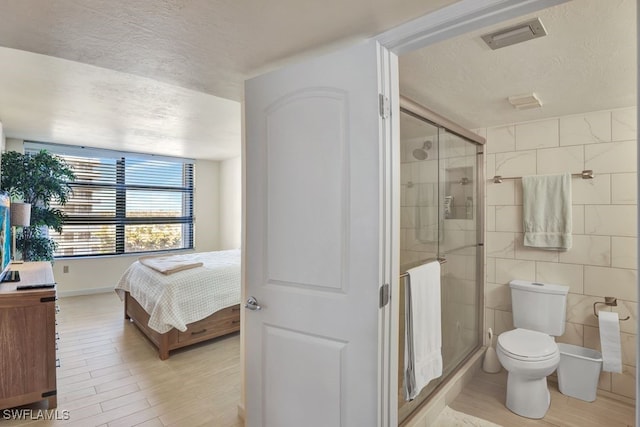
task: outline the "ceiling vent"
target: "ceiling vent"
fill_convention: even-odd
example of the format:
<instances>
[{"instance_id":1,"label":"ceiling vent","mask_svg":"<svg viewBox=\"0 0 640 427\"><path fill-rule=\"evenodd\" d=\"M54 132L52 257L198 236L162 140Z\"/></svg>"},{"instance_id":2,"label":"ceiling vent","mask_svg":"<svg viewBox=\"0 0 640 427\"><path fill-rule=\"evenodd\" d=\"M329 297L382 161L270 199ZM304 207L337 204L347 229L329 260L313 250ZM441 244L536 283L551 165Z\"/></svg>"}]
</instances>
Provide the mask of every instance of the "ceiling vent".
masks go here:
<instances>
[{"instance_id":1,"label":"ceiling vent","mask_svg":"<svg viewBox=\"0 0 640 427\"><path fill-rule=\"evenodd\" d=\"M527 94L507 97L509 102L514 108L520 110L535 108L539 108L543 105L540 100L535 93L531 93Z\"/></svg>"},{"instance_id":2,"label":"ceiling vent","mask_svg":"<svg viewBox=\"0 0 640 427\"><path fill-rule=\"evenodd\" d=\"M534 18L534 19L506 28L482 36L482 38L490 48L494 50L543 36L547 34L545 29L539 18Z\"/></svg>"}]
</instances>

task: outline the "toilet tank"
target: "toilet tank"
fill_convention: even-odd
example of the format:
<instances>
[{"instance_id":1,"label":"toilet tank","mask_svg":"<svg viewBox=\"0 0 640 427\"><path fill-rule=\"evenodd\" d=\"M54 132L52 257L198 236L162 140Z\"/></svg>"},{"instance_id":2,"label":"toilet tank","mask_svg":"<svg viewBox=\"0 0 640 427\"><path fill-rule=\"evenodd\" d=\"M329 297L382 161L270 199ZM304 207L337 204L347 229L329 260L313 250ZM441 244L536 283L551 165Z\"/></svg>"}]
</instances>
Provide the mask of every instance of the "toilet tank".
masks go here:
<instances>
[{"instance_id":1,"label":"toilet tank","mask_svg":"<svg viewBox=\"0 0 640 427\"><path fill-rule=\"evenodd\" d=\"M510 284L514 324L515 328L522 328L546 333L552 336L559 336L564 333L566 316L566 301L569 288L568 286L517 280L512 280Z\"/></svg>"}]
</instances>

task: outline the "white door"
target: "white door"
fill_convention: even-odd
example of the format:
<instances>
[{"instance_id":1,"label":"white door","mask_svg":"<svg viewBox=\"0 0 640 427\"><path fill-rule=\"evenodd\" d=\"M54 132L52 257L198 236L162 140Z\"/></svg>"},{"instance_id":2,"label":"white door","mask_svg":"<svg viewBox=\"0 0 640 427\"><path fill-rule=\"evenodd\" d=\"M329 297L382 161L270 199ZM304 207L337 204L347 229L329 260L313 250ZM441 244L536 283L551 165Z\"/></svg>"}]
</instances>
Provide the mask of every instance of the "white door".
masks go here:
<instances>
[{"instance_id":1,"label":"white door","mask_svg":"<svg viewBox=\"0 0 640 427\"><path fill-rule=\"evenodd\" d=\"M380 328L385 309L379 309L379 289L388 276L388 206L384 163L387 159L388 120L381 118L378 93L388 91L390 78L398 67L395 57L372 41L325 56L309 60L247 81L245 89L246 159L245 299L254 296L261 309L245 311L246 403L246 423L247 427L368 426L384 425L385 410L381 408L383 357Z\"/></svg>"}]
</instances>

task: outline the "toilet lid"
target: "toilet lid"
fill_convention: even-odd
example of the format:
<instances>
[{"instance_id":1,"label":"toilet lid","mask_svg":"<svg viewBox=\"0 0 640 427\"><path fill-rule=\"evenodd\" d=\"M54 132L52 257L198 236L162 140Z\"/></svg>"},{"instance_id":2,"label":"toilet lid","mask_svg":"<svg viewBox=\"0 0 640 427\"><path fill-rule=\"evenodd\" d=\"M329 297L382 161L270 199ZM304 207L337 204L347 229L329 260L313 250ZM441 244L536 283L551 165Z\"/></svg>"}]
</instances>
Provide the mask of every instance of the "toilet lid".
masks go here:
<instances>
[{"instance_id":1,"label":"toilet lid","mask_svg":"<svg viewBox=\"0 0 640 427\"><path fill-rule=\"evenodd\" d=\"M523 329L517 329L500 334L498 338L498 344L502 349L518 358L535 359L545 359L553 355L559 351L556 343L553 338L546 334L540 332Z\"/></svg>"}]
</instances>

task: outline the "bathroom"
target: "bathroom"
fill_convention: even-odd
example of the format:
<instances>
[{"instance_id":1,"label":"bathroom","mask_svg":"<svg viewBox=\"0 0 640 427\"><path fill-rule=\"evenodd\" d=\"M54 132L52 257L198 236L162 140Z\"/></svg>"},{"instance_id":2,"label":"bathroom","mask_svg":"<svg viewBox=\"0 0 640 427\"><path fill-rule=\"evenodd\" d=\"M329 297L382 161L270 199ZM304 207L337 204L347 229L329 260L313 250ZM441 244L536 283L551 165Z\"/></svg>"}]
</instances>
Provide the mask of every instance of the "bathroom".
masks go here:
<instances>
[{"instance_id":1,"label":"bathroom","mask_svg":"<svg viewBox=\"0 0 640 427\"><path fill-rule=\"evenodd\" d=\"M560 75L564 93L550 93L544 82L567 66L559 57L563 45L558 40L564 31L578 31L568 25L577 16L587 26L596 26L605 31L614 28L622 39L635 40L635 1L602 2L577 0L518 19L515 23L539 16L549 33L547 37L493 51L484 46L477 54L468 46L477 47L479 36L501 27L485 29L400 57L401 82L408 82L402 93L486 139L483 152L484 228L484 291L477 301L483 307L482 330L478 330L479 345L488 345L487 330L491 328L495 337L514 328L509 283L513 279L568 285L565 332L555 341L600 350L598 319L594 315L594 303L603 302L606 295L616 297L618 305L609 309L630 320L620 322L622 373L601 372L598 383L598 396L633 406L636 398L637 274L637 204L635 43L608 46L609 56L601 61L615 66L601 67L599 75ZM517 177L568 172L574 174L593 169L594 179L572 178L572 248L567 251L538 250L523 246L522 205L522 187L519 179L493 183L492 176ZM439 150L429 134L422 139L415 136L403 138L402 163L415 171L419 163L435 162ZM446 210L449 202L455 207L443 219L444 237L449 223L468 221L467 195L461 193L450 202L442 200L441 209ZM536 91L543 108L517 109L506 103L506 97ZM514 85L505 84L505 90L498 90L487 80L472 74L479 69L494 70L492 80L517 80L518 92L507 93ZM589 88L593 78L616 99L608 108L600 107ZM420 91L410 91L414 70L432 75L431 84ZM605 41L585 32L581 48L586 51ZM483 97L492 99L491 118L478 106L487 105L473 101ZM571 110L564 109L563 98L580 98L580 105ZM417 182L410 171L401 177L404 188ZM422 148L430 155L424 161L411 156L413 151ZM477 94L465 95L467 80L473 80ZM415 425L421 417L414 414L405 418L405 425ZM537 47L551 51L548 57L536 57ZM454 76L459 88L445 84L447 76ZM538 60L539 64L522 64L524 56ZM420 258L402 260L401 264L409 266ZM549 388L558 390L552 375ZM449 179L461 183L463 175ZM582 83L581 87L571 84L573 79ZM461 108L461 99L471 104ZM452 267L443 263L443 273ZM427 396L427 407L435 400ZM476 357L476 369L482 361ZM431 149L424 144L431 139Z\"/></svg>"}]
</instances>

